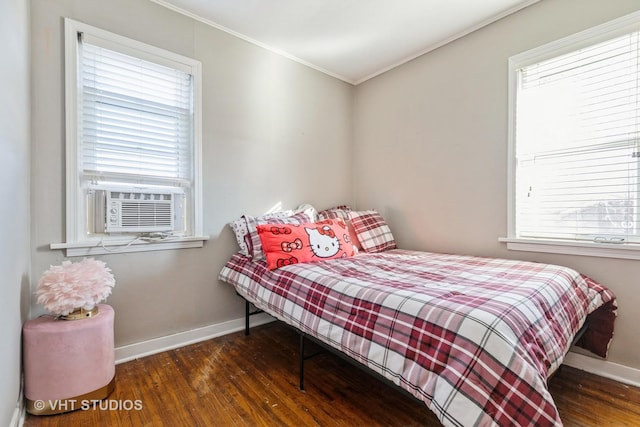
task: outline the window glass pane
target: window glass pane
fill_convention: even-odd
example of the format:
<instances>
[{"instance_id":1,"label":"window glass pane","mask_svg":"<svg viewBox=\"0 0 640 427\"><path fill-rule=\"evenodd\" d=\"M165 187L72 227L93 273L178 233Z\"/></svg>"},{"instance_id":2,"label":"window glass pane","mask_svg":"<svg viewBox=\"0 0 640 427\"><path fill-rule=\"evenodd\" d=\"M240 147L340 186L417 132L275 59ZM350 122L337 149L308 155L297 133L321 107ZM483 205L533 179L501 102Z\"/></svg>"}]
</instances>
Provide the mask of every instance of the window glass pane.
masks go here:
<instances>
[{"instance_id":1,"label":"window glass pane","mask_svg":"<svg viewBox=\"0 0 640 427\"><path fill-rule=\"evenodd\" d=\"M81 50L80 73L81 92L82 166L85 174L103 177L131 175L134 180L168 178L187 183L191 180L192 144L192 90L191 77L188 73L83 42Z\"/></svg>"},{"instance_id":2,"label":"window glass pane","mask_svg":"<svg viewBox=\"0 0 640 427\"><path fill-rule=\"evenodd\" d=\"M520 237L535 237L619 241L637 240L639 221L638 217L639 101L638 33L633 33L517 70L518 74L518 87L516 109L516 235Z\"/></svg>"},{"instance_id":3,"label":"window glass pane","mask_svg":"<svg viewBox=\"0 0 640 427\"><path fill-rule=\"evenodd\" d=\"M65 18L65 99L67 119L66 140L66 240L87 253L129 252L151 249L202 246L182 239L202 235L201 136L201 63L194 59ZM147 232L162 232L162 245L156 245L158 239L148 240ZM134 212L139 222L129 221ZM109 251L104 244L118 248ZM163 203L158 202L158 195L163 195Z\"/></svg>"}]
</instances>

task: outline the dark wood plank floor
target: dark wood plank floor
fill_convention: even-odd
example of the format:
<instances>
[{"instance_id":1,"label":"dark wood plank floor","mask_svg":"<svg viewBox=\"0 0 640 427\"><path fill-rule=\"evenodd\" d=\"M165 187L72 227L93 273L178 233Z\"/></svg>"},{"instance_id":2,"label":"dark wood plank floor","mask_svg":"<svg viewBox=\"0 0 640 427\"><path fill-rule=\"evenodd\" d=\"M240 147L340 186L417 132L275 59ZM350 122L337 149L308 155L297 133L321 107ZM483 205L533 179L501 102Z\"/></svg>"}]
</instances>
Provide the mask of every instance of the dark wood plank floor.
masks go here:
<instances>
[{"instance_id":1,"label":"dark wood plank floor","mask_svg":"<svg viewBox=\"0 0 640 427\"><path fill-rule=\"evenodd\" d=\"M332 354L322 353L306 362L305 392L298 391L298 334L278 322L253 328L250 337L237 333L118 365L116 371L116 389L100 407L51 416L27 416L24 425L28 427L61 426L342 426L440 426L439 422L424 404L386 385ZM562 367L549 383L565 426L640 426L640 389L631 387L568 367Z\"/></svg>"}]
</instances>

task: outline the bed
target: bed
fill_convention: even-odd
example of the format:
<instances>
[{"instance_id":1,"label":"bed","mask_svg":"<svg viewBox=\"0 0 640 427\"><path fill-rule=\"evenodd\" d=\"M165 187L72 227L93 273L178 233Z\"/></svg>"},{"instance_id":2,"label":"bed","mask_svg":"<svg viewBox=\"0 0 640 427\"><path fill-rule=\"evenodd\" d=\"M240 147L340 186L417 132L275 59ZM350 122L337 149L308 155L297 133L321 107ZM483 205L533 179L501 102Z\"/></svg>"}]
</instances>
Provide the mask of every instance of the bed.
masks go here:
<instances>
[{"instance_id":1,"label":"bed","mask_svg":"<svg viewBox=\"0 0 640 427\"><path fill-rule=\"evenodd\" d=\"M548 264L396 249L393 245L380 251L360 250L358 255L272 266L270 260L237 253L223 267L219 279L232 285L240 296L260 309L373 371L426 404L445 426L496 425L563 425L547 386L547 380L560 365L579 331L585 331L576 343L602 357L606 356L612 335L616 310L615 295L605 287L569 268Z\"/></svg>"}]
</instances>

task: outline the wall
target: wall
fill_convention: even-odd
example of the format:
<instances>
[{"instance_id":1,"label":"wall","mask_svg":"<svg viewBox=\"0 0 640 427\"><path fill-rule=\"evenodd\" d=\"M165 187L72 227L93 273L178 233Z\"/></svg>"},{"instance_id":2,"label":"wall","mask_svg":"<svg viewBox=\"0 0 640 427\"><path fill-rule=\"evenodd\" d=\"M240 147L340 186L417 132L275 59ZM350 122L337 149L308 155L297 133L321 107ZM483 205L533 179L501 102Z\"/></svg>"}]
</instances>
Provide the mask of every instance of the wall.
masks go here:
<instances>
[{"instance_id":1,"label":"wall","mask_svg":"<svg viewBox=\"0 0 640 427\"><path fill-rule=\"evenodd\" d=\"M360 208L376 207L382 211L402 247L426 250L526 259L570 266L608 285L619 297L619 316L608 360L640 370L640 330L637 326L640 322L640 294L637 290L640 265L639 261L539 254L508 251L497 239L507 234L507 91L508 57L640 9L637 0L544 0L521 11L358 86L354 103L354 159L356 206Z\"/></svg>"},{"instance_id":2,"label":"wall","mask_svg":"<svg viewBox=\"0 0 640 427\"><path fill-rule=\"evenodd\" d=\"M634 261L510 252L497 239L506 234L507 58L512 55L609 20L639 8L636 0L545 0L354 88L341 82L145 0L31 0L32 77L32 156L31 289L3 288L6 343L16 342L0 360L16 367L2 383L9 395L16 392L19 324L27 310L22 303L45 269L64 260L63 252L49 250L49 243L64 242L64 94L62 17L68 17L203 61L204 227L211 239L200 249L99 256L112 268L118 283L108 302L116 309L116 346L121 346L242 317L242 306L230 287L215 279L222 265L235 249L233 236L226 223L244 213L259 214L280 203L285 209L307 201L321 208L346 202L361 208L378 207L390 223L402 247L419 249L536 260L571 266L610 286L618 295L621 309L609 360L640 369L640 354L634 345L640 338L636 306L640 303L634 278L640 276L640 265ZM15 213L1 211L2 218L17 226L10 231L16 235L0 244L0 272L12 282L28 283L28 257L15 244L29 234L27 218L28 148L27 107L19 102L0 118L2 142L15 157L0 159L0 172L18 185L1 189L17 200ZM23 2L12 0L2 13L3 40L18 36L17 45L2 46L15 68L2 67L3 93L16 94L6 99L24 99L28 60L19 54L27 40ZM42 307L32 305L32 317L42 312Z\"/></svg>"},{"instance_id":3,"label":"wall","mask_svg":"<svg viewBox=\"0 0 640 427\"><path fill-rule=\"evenodd\" d=\"M64 260L63 252L49 250L49 244L65 240L64 196L65 162L64 132L63 17L68 17L128 37L200 60L203 66L203 145L204 231L210 238L203 248L126 254L112 254L96 257L106 262L116 276L116 286L108 301L116 311L115 338L117 347L241 318L244 306L231 287L218 281L217 276L224 263L237 249L233 234L226 224L244 213L260 214L279 204L288 209L306 201L322 208L352 200L351 152L352 86L342 82L146 0L31 0L31 12L33 113L32 117L33 165L32 292L42 271ZM42 312L42 308L34 303L32 316Z\"/></svg>"},{"instance_id":4,"label":"wall","mask_svg":"<svg viewBox=\"0 0 640 427\"><path fill-rule=\"evenodd\" d=\"M29 306L29 186L30 156L29 113L29 3L22 0L0 1L0 57L2 61L0 68L0 91L3 101L0 105L0 155L0 199L3 205L0 209L0 223L4 224L0 246L0 320L1 326L0 331L0 367L0 425L8 426L17 423L19 414L17 408L20 390L21 344L21 327L28 314Z\"/></svg>"}]
</instances>

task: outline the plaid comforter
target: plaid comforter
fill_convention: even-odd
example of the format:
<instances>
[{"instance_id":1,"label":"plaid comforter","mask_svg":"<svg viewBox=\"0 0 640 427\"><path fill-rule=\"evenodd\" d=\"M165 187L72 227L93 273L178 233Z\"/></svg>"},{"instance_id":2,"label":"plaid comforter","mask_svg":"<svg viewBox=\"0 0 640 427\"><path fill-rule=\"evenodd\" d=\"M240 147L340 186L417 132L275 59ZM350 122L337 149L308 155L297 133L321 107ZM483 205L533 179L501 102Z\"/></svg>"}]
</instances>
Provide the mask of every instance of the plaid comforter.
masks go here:
<instances>
[{"instance_id":1,"label":"plaid comforter","mask_svg":"<svg viewBox=\"0 0 640 427\"><path fill-rule=\"evenodd\" d=\"M392 250L375 254L364 254L349 258L294 265L271 271L267 270L265 262L254 262L241 255L234 255L220 272L220 280L232 284L240 295L277 318L337 349L390 380L424 402L446 426L499 425L562 425L545 380L561 364L574 336L589 315L597 316L597 332L584 334L583 344L604 357L613 332L615 313L615 296L606 288L568 268L537 263L400 250Z\"/></svg>"}]
</instances>

